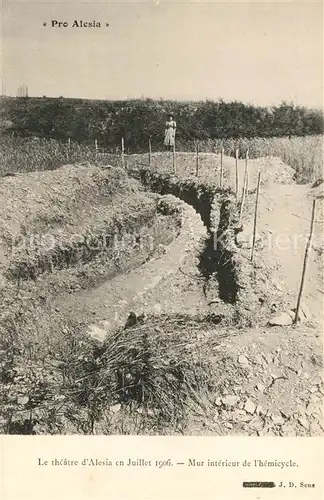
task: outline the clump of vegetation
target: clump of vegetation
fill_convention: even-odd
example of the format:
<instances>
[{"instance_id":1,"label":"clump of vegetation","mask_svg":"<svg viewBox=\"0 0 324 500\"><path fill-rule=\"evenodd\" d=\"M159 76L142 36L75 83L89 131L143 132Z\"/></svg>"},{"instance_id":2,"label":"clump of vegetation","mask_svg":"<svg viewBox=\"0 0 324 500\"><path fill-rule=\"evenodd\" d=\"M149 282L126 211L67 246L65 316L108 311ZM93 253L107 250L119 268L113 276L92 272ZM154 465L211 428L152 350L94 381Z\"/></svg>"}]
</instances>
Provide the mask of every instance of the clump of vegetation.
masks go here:
<instances>
[{"instance_id":1,"label":"clump of vegetation","mask_svg":"<svg viewBox=\"0 0 324 500\"><path fill-rule=\"evenodd\" d=\"M220 139L203 141L199 143L199 149L203 152L219 152L223 146L225 155L234 156L236 149L239 149L240 156L244 157L248 149L250 158L256 158L268 156L281 157L282 161L295 169L296 173L296 181L299 183L313 182L323 176L323 139L322 135L310 135L298 137L296 136L286 137L271 137L267 138L261 137L255 137L251 138L243 137L236 139ZM193 150L193 144L189 143L186 146L188 151Z\"/></svg>"},{"instance_id":2,"label":"clump of vegetation","mask_svg":"<svg viewBox=\"0 0 324 500\"><path fill-rule=\"evenodd\" d=\"M1 373L3 382L3 394L1 424L2 432L13 434L70 433L92 433L99 429L104 433L125 433L130 432L153 433L166 432L166 427L175 432L183 430L195 412L206 411L211 397L215 398L220 381L213 374L212 360L209 355L211 346L219 341L214 335L202 334L203 327L207 330L209 324L186 317L178 316L173 318L149 318L142 324L137 324L110 335L105 344L100 345L85 334L83 329L66 325L63 331L50 335L27 340L26 334L10 325L3 328ZM107 424L111 415L118 409L120 417ZM124 415L128 414L128 429Z\"/></svg>"},{"instance_id":3,"label":"clump of vegetation","mask_svg":"<svg viewBox=\"0 0 324 500\"><path fill-rule=\"evenodd\" d=\"M210 101L186 102L148 99L117 101L102 101L75 99L45 98L8 98L2 100L2 119L13 122L8 132L20 135L35 136L67 141L69 137L72 141L93 145L95 139L99 145L116 154L116 148L120 150L121 140L124 136L126 149L132 152L142 152L147 150L148 138L152 139L153 149L163 144L165 119L168 113L172 112L178 122L177 135L179 145L195 140L224 139L246 137L273 137L314 135L323 133L323 117L321 112L286 103L269 108L253 106L238 102Z\"/></svg>"},{"instance_id":4,"label":"clump of vegetation","mask_svg":"<svg viewBox=\"0 0 324 500\"><path fill-rule=\"evenodd\" d=\"M66 164L85 162L95 163L95 153L94 149L88 146L54 140L42 138L30 138L0 134L0 176L12 173L51 170Z\"/></svg>"}]
</instances>

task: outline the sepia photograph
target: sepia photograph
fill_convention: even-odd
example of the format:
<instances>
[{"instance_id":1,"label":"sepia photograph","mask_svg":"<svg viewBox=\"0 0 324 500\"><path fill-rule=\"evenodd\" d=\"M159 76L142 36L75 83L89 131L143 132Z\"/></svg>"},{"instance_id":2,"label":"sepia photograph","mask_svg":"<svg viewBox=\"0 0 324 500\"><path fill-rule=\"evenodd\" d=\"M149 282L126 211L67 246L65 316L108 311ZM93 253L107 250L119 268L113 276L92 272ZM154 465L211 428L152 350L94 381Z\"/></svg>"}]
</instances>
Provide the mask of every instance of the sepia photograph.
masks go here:
<instances>
[{"instance_id":1,"label":"sepia photograph","mask_svg":"<svg viewBox=\"0 0 324 500\"><path fill-rule=\"evenodd\" d=\"M2 0L0 131L0 346L1 380L0 433L9 436L175 436L273 438L323 437L323 293L324 210L323 137L323 2L107 1L103 2ZM125 453L123 465L139 468L148 465L141 453ZM210 456L206 467L236 467L234 461ZM255 467L281 467L281 460L265 459L255 456ZM110 466L108 458L99 463L84 451L84 465ZM65 458L53 457L53 466L74 466ZM173 465L164 458L158 467ZM309 489L313 481L301 477ZM201 465L193 457L189 466Z\"/></svg>"}]
</instances>

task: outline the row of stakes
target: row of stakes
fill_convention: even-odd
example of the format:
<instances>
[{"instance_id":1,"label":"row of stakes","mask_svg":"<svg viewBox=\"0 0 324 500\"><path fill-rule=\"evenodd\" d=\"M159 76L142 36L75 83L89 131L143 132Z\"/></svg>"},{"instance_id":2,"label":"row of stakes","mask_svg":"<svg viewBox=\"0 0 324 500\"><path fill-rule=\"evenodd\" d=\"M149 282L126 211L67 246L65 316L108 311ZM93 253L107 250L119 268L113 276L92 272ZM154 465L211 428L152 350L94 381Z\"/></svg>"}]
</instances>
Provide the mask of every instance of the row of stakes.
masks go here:
<instances>
[{"instance_id":1,"label":"row of stakes","mask_svg":"<svg viewBox=\"0 0 324 500\"><path fill-rule=\"evenodd\" d=\"M314 198L313 202L310 229L309 236L306 247L303 264L301 280L294 317L294 324L298 323L305 281L306 273L311 251L315 224L316 206L316 198ZM259 172L258 177L256 195L254 214L253 235L251 254L250 259L252 263L254 260L256 237L256 233L258 214L258 209L261 179L261 172ZM239 226L241 226L246 195L248 188L248 174L249 152L247 149L245 157L245 167L239 217ZM239 180L238 169L239 149L236 149L235 156L236 180L236 198L239 199ZM221 190L223 187L223 164L224 148L221 148L220 174L219 187ZM198 178L199 172L199 143L196 146L196 166L195 173ZM125 166L125 151L124 138L121 139L121 149L122 165ZM175 146L173 146L172 165L173 173L176 174L176 155ZM151 167L152 159L152 148L151 141L149 138L149 145L148 149L149 159L149 167ZM95 149L98 150L98 145L95 139Z\"/></svg>"},{"instance_id":2,"label":"row of stakes","mask_svg":"<svg viewBox=\"0 0 324 500\"><path fill-rule=\"evenodd\" d=\"M236 149L236 157L235 155L236 163L236 195L238 199L239 191L238 165L239 153L239 149ZM223 187L223 164L224 148L221 148L220 175L220 179L219 186L221 190ZM199 174L199 145L197 142L196 149L196 164L195 173L198 178ZM172 151L172 170L175 175L176 173L176 155L175 144ZM151 139L149 139L148 146L148 155L149 161L148 165L151 169L152 163L152 150ZM125 166L125 153L124 138L122 138L121 143L121 149L122 165ZM246 170L247 168L249 158L247 149L246 156ZM96 150L98 149L97 142L95 139L95 146Z\"/></svg>"}]
</instances>

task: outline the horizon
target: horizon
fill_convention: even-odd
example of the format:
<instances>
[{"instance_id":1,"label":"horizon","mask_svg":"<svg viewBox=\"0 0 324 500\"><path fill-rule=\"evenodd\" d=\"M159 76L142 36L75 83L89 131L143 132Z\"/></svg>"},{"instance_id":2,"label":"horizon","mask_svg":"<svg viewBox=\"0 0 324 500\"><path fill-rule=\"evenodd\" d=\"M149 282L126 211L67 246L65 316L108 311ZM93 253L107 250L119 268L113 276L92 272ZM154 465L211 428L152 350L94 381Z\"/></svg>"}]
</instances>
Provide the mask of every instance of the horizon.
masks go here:
<instances>
[{"instance_id":1,"label":"horizon","mask_svg":"<svg viewBox=\"0 0 324 500\"><path fill-rule=\"evenodd\" d=\"M60 97L89 100L114 101L137 99L168 100L185 102L210 101L241 102L247 105L266 107L279 106L283 101L311 109L323 109L323 5L321 1L309 2L186 2L159 1L101 2L93 4L69 0L62 2L55 0L48 4L32 1L6 0L3 4L3 26L2 47L3 57L2 93L14 98L20 85L27 84L30 97ZM72 28L74 18L100 22L101 28ZM55 20L67 23L67 27L50 27Z\"/></svg>"},{"instance_id":2,"label":"horizon","mask_svg":"<svg viewBox=\"0 0 324 500\"><path fill-rule=\"evenodd\" d=\"M152 101L171 102L179 104L208 102L230 104L235 103L242 104L245 106L259 107L265 109L277 108L283 105L292 106L296 108L303 108L312 111L324 112L322 107L309 106L283 100L280 102L269 105L258 105L254 103L235 100L223 100L222 98L216 99L170 99L161 97L159 98L154 98L146 96L140 97L128 97L121 99L97 98L80 97L78 96L74 97L42 95L29 95L25 96L9 95L0 95L0 98L19 99L53 99L76 100L87 101L110 102L140 101Z\"/></svg>"}]
</instances>

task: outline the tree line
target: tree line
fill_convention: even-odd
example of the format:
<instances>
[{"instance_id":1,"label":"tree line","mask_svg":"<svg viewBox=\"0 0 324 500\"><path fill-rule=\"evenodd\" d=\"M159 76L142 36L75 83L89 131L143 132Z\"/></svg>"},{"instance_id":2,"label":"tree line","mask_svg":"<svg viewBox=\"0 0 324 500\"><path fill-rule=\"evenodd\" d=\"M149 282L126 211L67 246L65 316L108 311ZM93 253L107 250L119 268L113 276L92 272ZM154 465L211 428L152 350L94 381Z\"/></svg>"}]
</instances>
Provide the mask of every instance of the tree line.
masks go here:
<instances>
[{"instance_id":1,"label":"tree line","mask_svg":"<svg viewBox=\"0 0 324 500\"><path fill-rule=\"evenodd\" d=\"M168 115L172 113L177 123L177 141L184 143L198 140L235 138L299 136L323 134L323 112L283 102L279 105L266 108L238 102L211 101L183 102L166 100L134 99L119 101L105 101L45 97L39 98L25 97L6 99L2 102L2 116L11 121L8 131L15 134L37 136L62 140L70 139L82 143L92 143L96 139L100 147L114 151L123 136L127 148L132 151L140 151L147 150L148 139L151 138L153 146L161 147L164 136L164 125Z\"/></svg>"}]
</instances>

